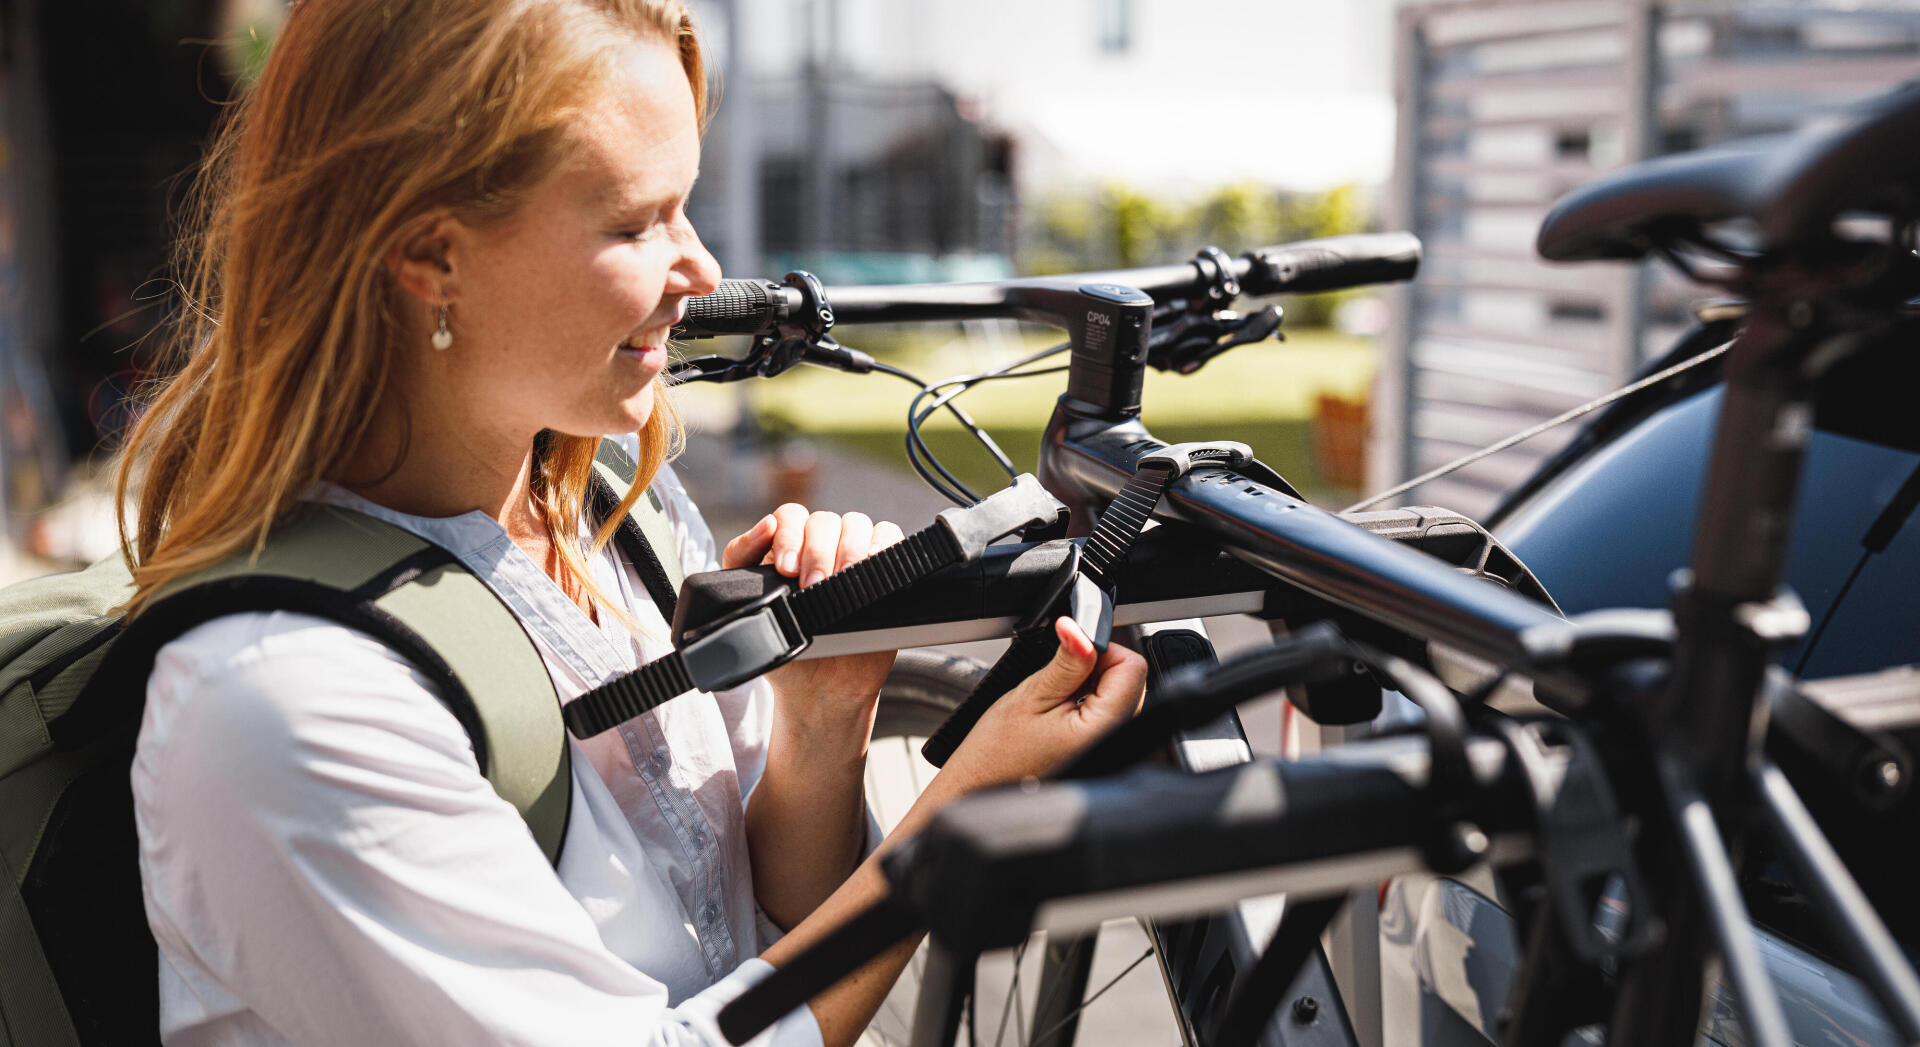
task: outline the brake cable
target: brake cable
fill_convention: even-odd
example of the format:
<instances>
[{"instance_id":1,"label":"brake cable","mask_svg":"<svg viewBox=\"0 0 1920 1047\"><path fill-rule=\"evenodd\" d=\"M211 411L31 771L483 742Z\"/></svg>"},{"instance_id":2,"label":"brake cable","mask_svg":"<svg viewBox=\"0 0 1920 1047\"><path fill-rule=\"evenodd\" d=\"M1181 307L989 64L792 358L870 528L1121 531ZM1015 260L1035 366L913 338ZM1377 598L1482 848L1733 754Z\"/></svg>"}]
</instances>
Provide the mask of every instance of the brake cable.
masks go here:
<instances>
[{"instance_id":1,"label":"brake cable","mask_svg":"<svg viewBox=\"0 0 1920 1047\"><path fill-rule=\"evenodd\" d=\"M1723 344L1573 408L1556 416L1353 504L1341 510L1341 514L1352 513L1386 500L1478 461L1687 371L1725 353L1730 343Z\"/></svg>"}]
</instances>

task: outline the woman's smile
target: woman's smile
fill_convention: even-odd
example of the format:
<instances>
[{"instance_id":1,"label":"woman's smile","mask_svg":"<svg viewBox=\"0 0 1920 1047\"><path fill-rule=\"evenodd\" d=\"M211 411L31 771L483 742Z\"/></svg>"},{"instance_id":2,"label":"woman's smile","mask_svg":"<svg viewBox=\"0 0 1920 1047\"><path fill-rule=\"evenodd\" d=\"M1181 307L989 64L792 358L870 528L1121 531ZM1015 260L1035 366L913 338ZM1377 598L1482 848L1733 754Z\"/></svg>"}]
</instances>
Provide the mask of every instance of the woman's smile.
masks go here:
<instances>
[{"instance_id":1,"label":"woman's smile","mask_svg":"<svg viewBox=\"0 0 1920 1047\"><path fill-rule=\"evenodd\" d=\"M630 343L624 343L617 348L617 355L637 361L650 371L657 372L664 369L668 362L668 354L664 344L644 345L637 345Z\"/></svg>"}]
</instances>

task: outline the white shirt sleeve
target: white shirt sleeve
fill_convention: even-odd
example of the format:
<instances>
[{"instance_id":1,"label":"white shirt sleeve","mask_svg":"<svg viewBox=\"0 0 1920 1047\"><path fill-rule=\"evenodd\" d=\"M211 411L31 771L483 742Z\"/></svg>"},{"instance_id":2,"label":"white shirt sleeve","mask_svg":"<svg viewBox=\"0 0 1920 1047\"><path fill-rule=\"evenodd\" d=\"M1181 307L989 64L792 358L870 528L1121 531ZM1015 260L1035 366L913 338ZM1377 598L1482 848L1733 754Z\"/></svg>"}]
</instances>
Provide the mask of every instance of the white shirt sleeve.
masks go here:
<instances>
[{"instance_id":1,"label":"white shirt sleeve","mask_svg":"<svg viewBox=\"0 0 1920 1047\"><path fill-rule=\"evenodd\" d=\"M713 1017L720 1006L772 969L757 960L675 1006L663 984L618 958L604 945L587 910L560 881L518 815L480 775L466 734L416 671L371 637L305 615L240 614L201 626L163 648L156 664L132 775L146 908L165 964L192 969L173 986L189 998L171 1009L190 1023L163 1030L169 1042L644 1044L720 1044ZM819 1044L818 1026L803 1006L756 1042L787 1047ZM265 1037L212 1034L236 1015L253 1018Z\"/></svg>"}]
</instances>

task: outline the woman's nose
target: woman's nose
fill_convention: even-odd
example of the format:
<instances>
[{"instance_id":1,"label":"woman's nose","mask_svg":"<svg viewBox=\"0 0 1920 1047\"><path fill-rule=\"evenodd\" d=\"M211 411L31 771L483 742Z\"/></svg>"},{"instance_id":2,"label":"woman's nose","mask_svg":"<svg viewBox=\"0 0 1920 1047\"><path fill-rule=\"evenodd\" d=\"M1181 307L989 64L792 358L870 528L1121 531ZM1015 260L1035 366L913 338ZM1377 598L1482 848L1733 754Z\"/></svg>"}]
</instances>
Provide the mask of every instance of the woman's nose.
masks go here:
<instances>
[{"instance_id":1,"label":"woman's nose","mask_svg":"<svg viewBox=\"0 0 1920 1047\"><path fill-rule=\"evenodd\" d=\"M676 292L688 296L697 296L711 293L716 289L721 278L721 269L716 259L706 248L696 232L688 225L683 258L674 270L684 284Z\"/></svg>"}]
</instances>

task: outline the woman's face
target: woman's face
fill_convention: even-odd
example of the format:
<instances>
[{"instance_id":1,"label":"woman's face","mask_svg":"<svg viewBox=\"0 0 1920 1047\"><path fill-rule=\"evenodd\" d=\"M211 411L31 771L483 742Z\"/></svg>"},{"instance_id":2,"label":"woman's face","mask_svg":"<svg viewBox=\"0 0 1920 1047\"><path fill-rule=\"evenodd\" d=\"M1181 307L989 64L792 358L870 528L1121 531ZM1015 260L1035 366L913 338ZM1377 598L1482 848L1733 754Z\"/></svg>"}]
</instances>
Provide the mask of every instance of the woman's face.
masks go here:
<instances>
[{"instance_id":1,"label":"woman's face","mask_svg":"<svg viewBox=\"0 0 1920 1047\"><path fill-rule=\"evenodd\" d=\"M719 269L687 220L684 207L697 173L701 145L692 93L674 48L650 39L627 48L612 92L580 117L562 160L510 218L483 228L462 227L452 247L455 280L451 324L456 343L444 356L463 387L462 400L478 417L511 426L516 436L548 428L571 435L592 436L635 431L651 416L658 377L667 363L666 340L686 298L711 292L719 279Z\"/></svg>"}]
</instances>

